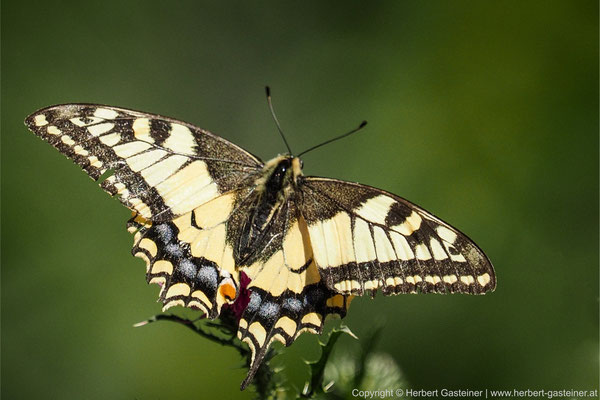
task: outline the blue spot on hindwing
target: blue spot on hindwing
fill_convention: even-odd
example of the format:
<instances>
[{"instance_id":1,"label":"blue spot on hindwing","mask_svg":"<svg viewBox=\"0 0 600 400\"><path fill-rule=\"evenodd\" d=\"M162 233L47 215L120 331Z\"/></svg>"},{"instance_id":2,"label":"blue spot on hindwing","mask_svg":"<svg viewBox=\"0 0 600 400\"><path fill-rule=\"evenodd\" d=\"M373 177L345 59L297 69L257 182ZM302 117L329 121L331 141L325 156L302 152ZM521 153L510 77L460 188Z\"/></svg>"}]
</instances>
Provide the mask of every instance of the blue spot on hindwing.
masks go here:
<instances>
[{"instance_id":1,"label":"blue spot on hindwing","mask_svg":"<svg viewBox=\"0 0 600 400\"><path fill-rule=\"evenodd\" d=\"M197 273L197 268L195 264L191 261L187 259L183 259L178 265L179 271L186 277L193 280Z\"/></svg>"},{"instance_id":2,"label":"blue spot on hindwing","mask_svg":"<svg viewBox=\"0 0 600 400\"><path fill-rule=\"evenodd\" d=\"M250 296L250 299L246 309L247 312L253 313L257 311L262 301L262 298L258 292L252 292Z\"/></svg>"},{"instance_id":3,"label":"blue spot on hindwing","mask_svg":"<svg viewBox=\"0 0 600 400\"><path fill-rule=\"evenodd\" d=\"M201 266L198 270L196 277L198 281L199 281L207 287L212 288L210 289L216 290L218 281L218 274L215 268L211 266Z\"/></svg>"},{"instance_id":4,"label":"blue spot on hindwing","mask_svg":"<svg viewBox=\"0 0 600 400\"><path fill-rule=\"evenodd\" d=\"M167 244L173 240L174 234L172 229L168 224L164 223L155 226L155 231L160 241L161 241L165 244Z\"/></svg>"},{"instance_id":5,"label":"blue spot on hindwing","mask_svg":"<svg viewBox=\"0 0 600 400\"><path fill-rule=\"evenodd\" d=\"M183 256L183 250L180 245L174 243L170 243L165 246L164 251L171 256L179 258Z\"/></svg>"},{"instance_id":6,"label":"blue spot on hindwing","mask_svg":"<svg viewBox=\"0 0 600 400\"><path fill-rule=\"evenodd\" d=\"M279 314L280 307L279 304L272 302L264 302L260 307L258 314L260 317L265 319L272 320L276 318Z\"/></svg>"},{"instance_id":7,"label":"blue spot on hindwing","mask_svg":"<svg viewBox=\"0 0 600 400\"><path fill-rule=\"evenodd\" d=\"M286 298L283 302L283 307L288 310L292 312L296 313L302 310L303 306L302 302L299 300L295 298Z\"/></svg>"}]
</instances>

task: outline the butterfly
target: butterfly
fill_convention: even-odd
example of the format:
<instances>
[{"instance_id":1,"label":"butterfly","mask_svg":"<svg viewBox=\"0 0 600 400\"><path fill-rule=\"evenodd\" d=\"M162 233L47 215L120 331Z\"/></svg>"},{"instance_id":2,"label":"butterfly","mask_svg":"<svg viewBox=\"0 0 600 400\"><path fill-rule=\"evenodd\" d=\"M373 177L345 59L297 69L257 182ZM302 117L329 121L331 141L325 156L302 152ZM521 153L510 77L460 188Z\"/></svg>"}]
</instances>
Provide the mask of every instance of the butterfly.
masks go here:
<instances>
[{"instance_id":1,"label":"butterfly","mask_svg":"<svg viewBox=\"0 0 600 400\"><path fill-rule=\"evenodd\" d=\"M418 206L398 196L376 188L334 179L303 175L301 158L288 154L280 155L266 162L222 138L191 124L158 115L110 106L91 104L63 104L40 109L24 120L27 127L77 164L110 195L115 196L134 213L127 226L134 237L133 254L146 262L146 281L160 285L160 298L165 310L176 305L202 310L210 318L217 318L223 309L236 304L239 312L238 338L249 346L252 354L248 375L242 384L242 390L251 382L271 343L278 340L288 347L304 331L321 334L325 318L332 316L344 317L353 297L380 291L385 295L405 293L459 293L482 294L495 289L496 279L492 264L480 248L464 234ZM238 305L244 291L250 295Z\"/></svg>"}]
</instances>

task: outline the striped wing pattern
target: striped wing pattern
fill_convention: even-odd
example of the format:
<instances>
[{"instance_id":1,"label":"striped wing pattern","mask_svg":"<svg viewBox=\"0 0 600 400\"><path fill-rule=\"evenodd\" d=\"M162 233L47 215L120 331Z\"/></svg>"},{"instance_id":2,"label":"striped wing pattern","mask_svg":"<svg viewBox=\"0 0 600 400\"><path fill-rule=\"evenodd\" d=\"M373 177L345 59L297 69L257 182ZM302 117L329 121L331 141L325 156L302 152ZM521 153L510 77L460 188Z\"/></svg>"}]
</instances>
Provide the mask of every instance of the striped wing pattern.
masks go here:
<instances>
[{"instance_id":1,"label":"striped wing pattern","mask_svg":"<svg viewBox=\"0 0 600 400\"><path fill-rule=\"evenodd\" d=\"M305 179L302 189L304 196L302 211L307 222L315 259L322 277L329 288L343 294L361 295L366 291L373 293L379 289L385 294L412 293L462 293L481 294L495 289L496 279L492 264L482 251L465 235L419 207L397 196L368 186L331 179L310 177Z\"/></svg>"},{"instance_id":2,"label":"striped wing pattern","mask_svg":"<svg viewBox=\"0 0 600 400\"><path fill-rule=\"evenodd\" d=\"M147 220L164 222L189 212L198 206L240 185L241 181L250 173L260 169L262 162L238 147L204 130L182 122L155 115L114 107L86 104L67 104L45 108L29 116L25 122L29 129L52 145L80 166L97 182L103 174L113 173L100 184L103 189L113 196L117 195L121 202Z\"/></svg>"}]
</instances>

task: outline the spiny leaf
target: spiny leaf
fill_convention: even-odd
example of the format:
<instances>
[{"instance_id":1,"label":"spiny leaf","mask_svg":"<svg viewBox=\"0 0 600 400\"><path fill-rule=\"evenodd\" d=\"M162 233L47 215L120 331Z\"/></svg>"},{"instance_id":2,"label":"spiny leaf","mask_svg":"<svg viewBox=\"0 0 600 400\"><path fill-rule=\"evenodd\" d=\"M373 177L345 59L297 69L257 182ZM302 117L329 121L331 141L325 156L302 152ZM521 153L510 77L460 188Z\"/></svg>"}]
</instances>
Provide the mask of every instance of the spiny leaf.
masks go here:
<instances>
[{"instance_id":1,"label":"spiny leaf","mask_svg":"<svg viewBox=\"0 0 600 400\"><path fill-rule=\"evenodd\" d=\"M374 328L361 344L361 351L360 358L357 365L357 370L354 376L354 387L360 387L364 377L366 370L365 366L367 358L373 351L376 344L383 329L383 324L380 322L375 325Z\"/></svg>"},{"instance_id":2,"label":"spiny leaf","mask_svg":"<svg viewBox=\"0 0 600 400\"><path fill-rule=\"evenodd\" d=\"M329 340L325 343L319 341L321 348L321 355L319 359L315 361L308 361L307 363L310 367L310 372L311 380L305 385L302 396L307 398L311 398L316 394L320 394L325 393L323 386L323 378L326 364L336 342L341 335L345 333L356 339L358 339L347 326L343 325L336 329L333 329L329 336Z\"/></svg>"}]
</instances>

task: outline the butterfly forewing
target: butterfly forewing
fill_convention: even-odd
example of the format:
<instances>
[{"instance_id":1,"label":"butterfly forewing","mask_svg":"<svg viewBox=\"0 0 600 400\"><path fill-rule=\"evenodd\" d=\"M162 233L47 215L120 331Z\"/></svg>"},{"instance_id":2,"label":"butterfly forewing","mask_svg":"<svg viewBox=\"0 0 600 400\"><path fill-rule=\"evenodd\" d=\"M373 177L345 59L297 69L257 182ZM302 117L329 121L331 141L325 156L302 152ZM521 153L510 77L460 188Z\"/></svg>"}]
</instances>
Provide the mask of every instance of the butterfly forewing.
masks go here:
<instances>
[{"instance_id":1,"label":"butterfly forewing","mask_svg":"<svg viewBox=\"0 0 600 400\"><path fill-rule=\"evenodd\" d=\"M148 220L164 222L184 214L220 195L239 186L245 177L262 166L262 161L229 142L197 127L161 116L114 107L86 104L68 104L49 107L38 111L28 117L25 122L29 128L83 168L95 181L108 171L109 177L101 183L102 188L112 195L116 195L128 207Z\"/></svg>"},{"instance_id":2,"label":"butterfly forewing","mask_svg":"<svg viewBox=\"0 0 600 400\"><path fill-rule=\"evenodd\" d=\"M481 250L465 235L419 207L399 197L381 190L363 185L331 179L309 177L304 179L301 188L303 194L302 211L307 223L315 259L322 277L330 288L340 293L361 295L366 291L380 290L385 294L428 292L445 293L457 292L479 294L495 289L495 275L491 263Z\"/></svg>"}]
</instances>

